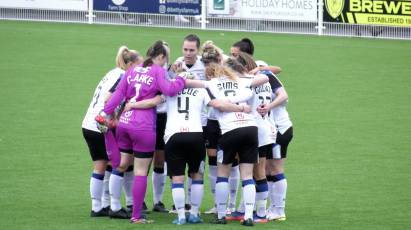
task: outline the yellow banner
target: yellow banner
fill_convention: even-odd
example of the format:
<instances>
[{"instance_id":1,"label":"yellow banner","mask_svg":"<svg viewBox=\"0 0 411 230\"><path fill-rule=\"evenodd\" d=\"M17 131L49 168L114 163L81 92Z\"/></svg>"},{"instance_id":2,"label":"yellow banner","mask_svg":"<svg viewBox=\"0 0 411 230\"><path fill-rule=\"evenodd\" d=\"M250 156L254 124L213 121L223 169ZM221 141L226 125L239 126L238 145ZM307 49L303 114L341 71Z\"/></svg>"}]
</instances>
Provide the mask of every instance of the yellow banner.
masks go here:
<instances>
[{"instance_id":1,"label":"yellow banner","mask_svg":"<svg viewBox=\"0 0 411 230\"><path fill-rule=\"evenodd\" d=\"M353 24L380 25L393 26L411 27L411 0L324 0L324 9L327 13L324 13L324 21L329 22L339 22Z\"/></svg>"},{"instance_id":2,"label":"yellow banner","mask_svg":"<svg viewBox=\"0 0 411 230\"><path fill-rule=\"evenodd\" d=\"M399 26L403 26L410 27L411 25L411 16L397 15L377 14L356 13L354 13L354 16L358 24L373 24Z\"/></svg>"}]
</instances>

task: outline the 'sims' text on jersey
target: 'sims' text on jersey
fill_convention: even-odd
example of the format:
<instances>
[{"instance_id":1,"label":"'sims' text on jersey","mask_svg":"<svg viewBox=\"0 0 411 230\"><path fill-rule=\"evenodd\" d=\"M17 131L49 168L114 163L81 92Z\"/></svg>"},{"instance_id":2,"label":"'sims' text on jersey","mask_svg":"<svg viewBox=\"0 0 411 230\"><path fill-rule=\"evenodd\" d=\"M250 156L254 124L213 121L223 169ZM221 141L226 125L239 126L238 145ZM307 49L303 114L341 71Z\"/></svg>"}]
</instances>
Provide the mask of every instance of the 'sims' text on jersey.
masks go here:
<instances>
[{"instance_id":1,"label":"'sims' text on jersey","mask_svg":"<svg viewBox=\"0 0 411 230\"><path fill-rule=\"evenodd\" d=\"M238 89L238 83L236 82L224 82L222 83L218 83L217 86L219 90L234 89Z\"/></svg>"}]
</instances>

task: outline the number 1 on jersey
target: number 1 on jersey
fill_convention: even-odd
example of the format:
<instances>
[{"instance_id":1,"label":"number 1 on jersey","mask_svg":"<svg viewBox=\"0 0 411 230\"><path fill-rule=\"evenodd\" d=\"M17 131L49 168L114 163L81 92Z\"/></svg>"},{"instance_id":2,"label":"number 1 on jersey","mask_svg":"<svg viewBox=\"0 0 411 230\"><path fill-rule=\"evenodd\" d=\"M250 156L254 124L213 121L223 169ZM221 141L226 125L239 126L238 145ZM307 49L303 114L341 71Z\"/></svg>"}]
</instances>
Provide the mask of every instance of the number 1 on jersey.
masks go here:
<instances>
[{"instance_id":1,"label":"number 1 on jersey","mask_svg":"<svg viewBox=\"0 0 411 230\"><path fill-rule=\"evenodd\" d=\"M137 98L138 98L140 89L141 89L141 85L140 83L136 83L134 86L135 88L135 96L130 99L129 101L132 102L136 102Z\"/></svg>"}]
</instances>

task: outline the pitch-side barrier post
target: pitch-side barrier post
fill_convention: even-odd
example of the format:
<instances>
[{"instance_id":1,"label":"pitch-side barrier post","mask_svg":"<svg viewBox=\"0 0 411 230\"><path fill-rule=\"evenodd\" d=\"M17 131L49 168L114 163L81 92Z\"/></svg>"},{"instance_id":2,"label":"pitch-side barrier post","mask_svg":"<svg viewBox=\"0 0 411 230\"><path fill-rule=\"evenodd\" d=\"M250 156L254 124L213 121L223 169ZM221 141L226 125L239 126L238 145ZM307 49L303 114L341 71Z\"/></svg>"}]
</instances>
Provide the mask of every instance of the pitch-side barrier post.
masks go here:
<instances>
[{"instance_id":1,"label":"pitch-side barrier post","mask_svg":"<svg viewBox=\"0 0 411 230\"><path fill-rule=\"evenodd\" d=\"M93 11L93 7L94 9L93 1L95 0L88 0L88 16L87 14L88 20L88 24L93 24L93 16L94 18Z\"/></svg>"},{"instance_id":2,"label":"pitch-side barrier post","mask_svg":"<svg viewBox=\"0 0 411 230\"><path fill-rule=\"evenodd\" d=\"M324 4L323 0L318 0L318 23L317 27L318 33L319 36L323 35L323 28L324 30L323 23L323 11L324 7L323 9Z\"/></svg>"},{"instance_id":3,"label":"pitch-side barrier post","mask_svg":"<svg viewBox=\"0 0 411 230\"><path fill-rule=\"evenodd\" d=\"M201 29L204 29L202 30L206 29L206 4L207 0L202 0L201 3Z\"/></svg>"}]
</instances>

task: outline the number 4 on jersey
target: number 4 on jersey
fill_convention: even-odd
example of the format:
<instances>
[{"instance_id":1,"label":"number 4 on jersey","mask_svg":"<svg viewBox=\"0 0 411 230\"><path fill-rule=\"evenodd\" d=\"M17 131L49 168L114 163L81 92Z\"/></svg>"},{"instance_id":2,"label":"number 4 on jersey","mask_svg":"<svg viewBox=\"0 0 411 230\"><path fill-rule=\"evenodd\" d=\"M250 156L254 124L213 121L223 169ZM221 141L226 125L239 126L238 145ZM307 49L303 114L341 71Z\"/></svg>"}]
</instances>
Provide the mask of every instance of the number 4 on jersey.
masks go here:
<instances>
[{"instance_id":1,"label":"number 4 on jersey","mask_svg":"<svg viewBox=\"0 0 411 230\"><path fill-rule=\"evenodd\" d=\"M185 113L185 120L189 120L189 97L184 97L185 99L185 107L183 107L182 102L182 97L178 97L177 99L178 111L180 113Z\"/></svg>"}]
</instances>

